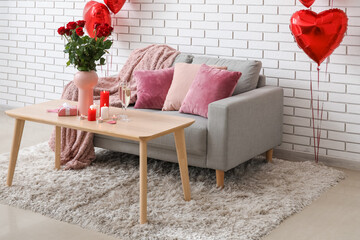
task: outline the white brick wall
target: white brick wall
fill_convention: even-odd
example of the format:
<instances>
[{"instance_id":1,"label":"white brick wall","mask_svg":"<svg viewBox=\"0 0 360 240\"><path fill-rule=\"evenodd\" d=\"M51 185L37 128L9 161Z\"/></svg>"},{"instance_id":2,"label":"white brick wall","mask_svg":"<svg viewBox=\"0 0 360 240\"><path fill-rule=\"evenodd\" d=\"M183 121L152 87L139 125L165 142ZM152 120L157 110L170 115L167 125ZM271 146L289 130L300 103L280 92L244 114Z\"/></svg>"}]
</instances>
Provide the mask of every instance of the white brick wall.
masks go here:
<instances>
[{"instance_id":1,"label":"white brick wall","mask_svg":"<svg viewBox=\"0 0 360 240\"><path fill-rule=\"evenodd\" d=\"M183 52L246 59L260 59L263 63L263 72L267 77L267 84L282 86L285 92L284 103L284 144L279 148L312 153L312 131L310 117L309 82L310 76L314 81L317 76L315 64L298 48L291 35L288 24L292 13L305 7L297 0L131 0L126 2L123 8L113 19L115 25L114 44L112 49L113 63L110 74L116 74L126 60L132 49L154 43L168 44ZM86 0L79 0L23 1L1 0L0 8L0 104L18 107L60 97L63 86L72 80L74 69L65 67L64 43L56 32L58 27L68 21L80 19ZM320 89L325 108L320 154L360 162L360 0L334 0L334 6L346 11L349 17L349 27L343 42L330 58L327 77L324 73L326 64L322 64L322 69ZM330 0L316 0L313 6L313 11L321 11L330 8ZM102 72L99 68L98 75L104 75L105 67Z\"/></svg>"}]
</instances>

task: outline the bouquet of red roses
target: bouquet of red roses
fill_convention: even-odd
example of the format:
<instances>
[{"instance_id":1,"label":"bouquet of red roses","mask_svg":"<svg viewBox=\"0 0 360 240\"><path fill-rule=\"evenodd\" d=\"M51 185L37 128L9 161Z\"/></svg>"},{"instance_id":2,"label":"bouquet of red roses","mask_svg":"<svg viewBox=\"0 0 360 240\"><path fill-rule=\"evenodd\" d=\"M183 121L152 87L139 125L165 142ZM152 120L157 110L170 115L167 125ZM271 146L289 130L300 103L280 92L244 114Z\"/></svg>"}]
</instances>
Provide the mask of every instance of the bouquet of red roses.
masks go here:
<instances>
[{"instance_id":1,"label":"bouquet of red roses","mask_svg":"<svg viewBox=\"0 0 360 240\"><path fill-rule=\"evenodd\" d=\"M96 38L91 38L88 36L84 35L84 31L83 29L86 23L84 20L80 20L76 22L70 22L66 24L66 28L65 26L58 28L58 33L66 39L67 41L64 52L69 54L69 59L67 63L67 67L72 64L80 71L87 71L96 70L96 66L105 65L105 59L103 56L112 45L112 40L106 39L112 34L113 28L107 24L95 23L94 29Z\"/></svg>"}]
</instances>

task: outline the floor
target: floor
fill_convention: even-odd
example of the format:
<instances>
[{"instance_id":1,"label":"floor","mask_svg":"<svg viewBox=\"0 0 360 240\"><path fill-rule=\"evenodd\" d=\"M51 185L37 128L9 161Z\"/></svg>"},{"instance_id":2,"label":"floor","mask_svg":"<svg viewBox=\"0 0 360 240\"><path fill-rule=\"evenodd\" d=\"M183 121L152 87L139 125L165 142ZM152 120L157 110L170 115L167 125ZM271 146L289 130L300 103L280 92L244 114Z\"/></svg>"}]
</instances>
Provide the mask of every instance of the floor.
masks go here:
<instances>
[{"instance_id":1,"label":"floor","mask_svg":"<svg viewBox=\"0 0 360 240\"><path fill-rule=\"evenodd\" d=\"M317 200L300 212L286 219L283 223L263 239L266 240L342 240L353 240L360 239L360 171L343 170L347 174L347 178L325 193ZM89 230L85 230L77 226L51 219L36 213L15 208L0 204L0 240L34 239L38 240L49 239L55 240L66 239L109 240L114 238ZM52 131L52 127L26 122L21 147L31 146L41 142L47 141ZM3 110L0 110L0 153L8 152L11 146L12 133L14 124L13 120L5 115Z\"/></svg>"}]
</instances>

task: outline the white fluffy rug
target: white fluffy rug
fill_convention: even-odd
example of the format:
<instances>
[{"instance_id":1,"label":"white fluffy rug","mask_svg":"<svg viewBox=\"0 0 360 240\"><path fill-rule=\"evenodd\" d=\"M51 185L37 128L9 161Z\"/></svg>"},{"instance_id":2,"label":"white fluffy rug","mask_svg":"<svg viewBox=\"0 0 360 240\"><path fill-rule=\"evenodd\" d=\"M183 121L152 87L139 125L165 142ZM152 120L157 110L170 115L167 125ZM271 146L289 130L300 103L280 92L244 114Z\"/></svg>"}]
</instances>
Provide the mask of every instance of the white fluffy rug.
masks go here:
<instances>
[{"instance_id":1,"label":"white fluffy rug","mask_svg":"<svg viewBox=\"0 0 360 240\"><path fill-rule=\"evenodd\" d=\"M88 168L78 171L54 171L54 155L49 149L46 142L20 151L12 188L5 187L9 154L0 154L0 202L13 206L34 211L53 218L95 230L124 239L258 239L267 234L286 218L309 204L324 191L334 185L344 177L343 173L334 169L309 162L291 162L275 159L272 164L268 164L262 159L255 159L225 173L225 188L221 190L216 188L214 170L189 167L192 198L191 202L184 202L179 171L177 164L148 159L148 224L139 225L139 186L138 157L131 155L101 150L97 150L97 160Z\"/></svg>"}]
</instances>

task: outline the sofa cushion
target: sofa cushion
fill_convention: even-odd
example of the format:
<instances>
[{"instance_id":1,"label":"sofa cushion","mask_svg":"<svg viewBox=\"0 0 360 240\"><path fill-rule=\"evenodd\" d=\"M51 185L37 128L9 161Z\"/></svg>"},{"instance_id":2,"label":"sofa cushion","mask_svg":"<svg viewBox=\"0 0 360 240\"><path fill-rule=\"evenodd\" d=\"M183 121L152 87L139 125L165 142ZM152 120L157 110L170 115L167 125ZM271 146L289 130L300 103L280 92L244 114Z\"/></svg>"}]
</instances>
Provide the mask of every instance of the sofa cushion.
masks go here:
<instances>
[{"instance_id":1,"label":"sofa cushion","mask_svg":"<svg viewBox=\"0 0 360 240\"><path fill-rule=\"evenodd\" d=\"M190 87L192 82L196 75L201 65L188 64L184 63L176 63L175 67L173 80L165 100L162 110L165 111L175 111L180 110L181 104L187 93Z\"/></svg>"},{"instance_id":2,"label":"sofa cushion","mask_svg":"<svg viewBox=\"0 0 360 240\"><path fill-rule=\"evenodd\" d=\"M207 151L207 125L208 119L198 116L180 113L177 111L163 111L148 109L136 109L137 111L141 111L152 112L160 114L178 116L182 117L186 117L195 119L195 123L185 129L185 134L187 153L190 154L200 156L206 155ZM148 142L148 146L163 149L176 151L175 143L173 134L169 134L152 140ZM119 145L122 142L133 142L133 141L95 134L97 141L101 141L98 139L110 139L118 142ZM133 109L130 106L129 109Z\"/></svg>"},{"instance_id":3,"label":"sofa cushion","mask_svg":"<svg viewBox=\"0 0 360 240\"><path fill-rule=\"evenodd\" d=\"M241 75L241 72L234 72L213 68L212 68L204 64L202 64L183 102L179 111L183 113L188 113L202 116L208 118L208 105L212 102L226 98L231 96Z\"/></svg>"},{"instance_id":4,"label":"sofa cushion","mask_svg":"<svg viewBox=\"0 0 360 240\"><path fill-rule=\"evenodd\" d=\"M266 77L265 76L260 74L259 76L258 85L257 83L257 88L264 87L266 84Z\"/></svg>"},{"instance_id":5,"label":"sofa cushion","mask_svg":"<svg viewBox=\"0 0 360 240\"><path fill-rule=\"evenodd\" d=\"M177 63L175 66L173 81L172 82L164 103L162 110L167 111L175 111L179 110L184 99L193 81L201 66L200 64ZM226 69L226 67L222 66L212 66L213 68Z\"/></svg>"},{"instance_id":6,"label":"sofa cushion","mask_svg":"<svg viewBox=\"0 0 360 240\"><path fill-rule=\"evenodd\" d=\"M224 58L204 57L200 56L200 57L195 56L191 64L201 64L221 66L227 66L228 71L233 71L242 72L242 75L239 80L233 94L234 95L255 89L257 86L259 75L262 65L261 61L248 60L228 59Z\"/></svg>"},{"instance_id":7,"label":"sofa cushion","mask_svg":"<svg viewBox=\"0 0 360 240\"><path fill-rule=\"evenodd\" d=\"M174 71L174 67L164 69L156 70L139 70L134 72L133 74L137 84L137 100L135 104L134 108L140 108L157 109L161 110L163 106L166 96L171 84L173 77Z\"/></svg>"}]
</instances>

